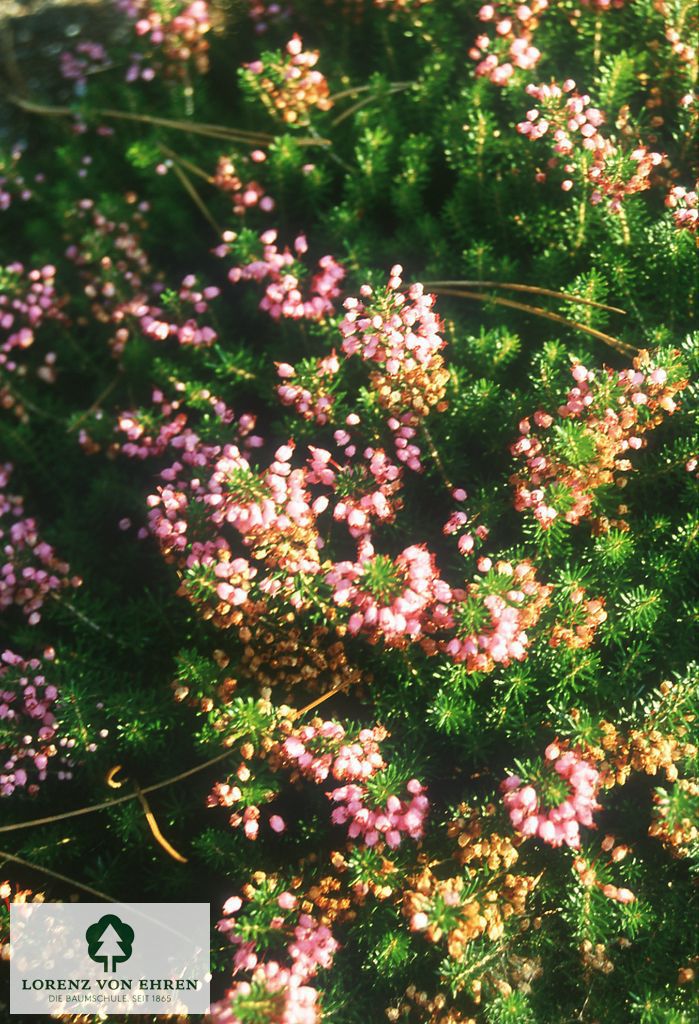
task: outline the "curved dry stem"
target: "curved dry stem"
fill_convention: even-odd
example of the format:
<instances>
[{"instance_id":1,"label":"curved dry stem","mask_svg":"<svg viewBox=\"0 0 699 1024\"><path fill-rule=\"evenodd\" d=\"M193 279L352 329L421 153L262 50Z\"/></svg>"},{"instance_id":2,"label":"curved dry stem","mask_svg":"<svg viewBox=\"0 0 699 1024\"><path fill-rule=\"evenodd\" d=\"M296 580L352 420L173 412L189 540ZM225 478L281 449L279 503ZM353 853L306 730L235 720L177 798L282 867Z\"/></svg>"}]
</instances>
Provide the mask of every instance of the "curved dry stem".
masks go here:
<instances>
[{"instance_id":1,"label":"curved dry stem","mask_svg":"<svg viewBox=\"0 0 699 1024\"><path fill-rule=\"evenodd\" d=\"M250 132L202 122L184 121L159 117L152 115L131 113L127 111L102 108L94 108L90 113L109 120L121 120L154 125L191 134L196 134L251 146L268 146L276 140L274 135L261 132ZM77 113L73 108L40 104L10 94L6 100L24 111L40 116L57 117L76 117ZM304 147L317 146L328 147L332 145L329 139L319 138L299 138L295 140L296 144Z\"/></svg>"},{"instance_id":2,"label":"curved dry stem","mask_svg":"<svg viewBox=\"0 0 699 1024\"><path fill-rule=\"evenodd\" d=\"M231 748L193 767L159 782L145 786L125 795L58 814L0 826L0 834L57 822L112 808L135 799L141 800L145 794L157 791L184 780L221 762L230 757L232 753ZM294 717L299 717L318 706L337 693L344 684L340 684L294 713Z\"/></svg>"},{"instance_id":3,"label":"curved dry stem","mask_svg":"<svg viewBox=\"0 0 699 1024\"><path fill-rule=\"evenodd\" d=\"M537 316L548 319L572 329L581 331L604 342L612 348L626 356L634 356L639 351L635 347L621 340L589 326L566 318L560 315L544 309L504 298L465 290L436 287L432 285L433 290L439 294L456 297L473 299L482 303L490 303L516 309Z\"/></svg>"},{"instance_id":4,"label":"curved dry stem","mask_svg":"<svg viewBox=\"0 0 699 1024\"><path fill-rule=\"evenodd\" d=\"M9 852L0 850L0 858L12 862L16 863L25 868L42 873L57 880L80 889L106 902L118 902L111 896L52 869L25 859Z\"/></svg>"},{"instance_id":5,"label":"curved dry stem","mask_svg":"<svg viewBox=\"0 0 699 1024\"><path fill-rule=\"evenodd\" d=\"M431 288L448 287L488 287L522 291L556 297L569 302L581 304L626 316L626 311L620 308L556 290L543 287L518 283L477 280L456 280L452 281L442 280L444 281L422 282L425 287Z\"/></svg>"}]
</instances>

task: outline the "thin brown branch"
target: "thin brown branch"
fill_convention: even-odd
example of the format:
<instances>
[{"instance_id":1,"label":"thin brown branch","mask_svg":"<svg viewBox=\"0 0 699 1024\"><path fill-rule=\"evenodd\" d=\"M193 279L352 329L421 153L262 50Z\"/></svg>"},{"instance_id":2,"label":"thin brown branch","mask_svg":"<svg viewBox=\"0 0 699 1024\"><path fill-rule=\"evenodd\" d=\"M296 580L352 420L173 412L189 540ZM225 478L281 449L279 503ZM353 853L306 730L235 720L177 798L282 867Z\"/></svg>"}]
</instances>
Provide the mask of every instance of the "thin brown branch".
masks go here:
<instances>
[{"instance_id":1,"label":"thin brown branch","mask_svg":"<svg viewBox=\"0 0 699 1024\"><path fill-rule=\"evenodd\" d=\"M294 717L299 717L304 714L320 705L340 691L346 684L342 683L337 685L332 689L294 713Z\"/></svg>"},{"instance_id":2,"label":"thin brown branch","mask_svg":"<svg viewBox=\"0 0 699 1024\"><path fill-rule=\"evenodd\" d=\"M219 238L222 233L222 229L217 223L201 196L184 170L177 161L173 161L173 169L183 187L207 221L214 230Z\"/></svg>"},{"instance_id":3,"label":"thin brown branch","mask_svg":"<svg viewBox=\"0 0 699 1024\"><path fill-rule=\"evenodd\" d=\"M192 173L204 180L209 184L214 184L214 178L203 169L191 161L183 157L170 147L162 143L159 143L159 148L164 155L169 158L180 163L184 167Z\"/></svg>"},{"instance_id":4,"label":"thin brown branch","mask_svg":"<svg viewBox=\"0 0 699 1024\"><path fill-rule=\"evenodd\" d=\"M568 302L581 304L626 316L626 311L620 308L548 288L518 283L474 280L445 281L422 282L425 288L452 287L488 287L522 291L556 297Z\"/></svg>"},{"instance_id":5,"label":"thin brown branch","mask_svg":"<svg viewBox=\"0 0 699 1024\"><path fill-rule=\"evenodd\" d=\"M252 146L269 146L276 137L268 133L246 131L201 122L174 120L146 114L137 114L121 110L94 108L89 112L101 118L150 124L191 134L196 134ZM27 112L42 116L67 117L77 117L77 112L72 108L40 104L14 95L8 95L7 101ZM295 139L296 144L304 147L319 146L331 146L330 140L319 138L302 138Z\"/></svg>"},{"instance_id":6,"label":"thin brown branch","mask_svg":"<svg viewBox=\"0 0 699 1024\"><path fill-rule=\"evenodd\" d=\"M516 309L531 314L548 319L572 329L581 331L599 339L617 351L627 356L637 354L637 349L623 341L605 333L542 308L528 305L504 298L465 290L459 290L432 286L434 291L440 294L463 298L468 298L484 303L490 303Z\"/></svg>"},{"instance_id":7,"label":"thin brown branch","mask_svg":"<svg viewBox=\"0 0 699 1024\"><path fill-rule=\"evenodd\" d=\"M107 809L137 799L137 794L133 792L115 798L54 815L0 826L0 833L20 830L31 827L53 823ZM144 794L154 792L184 780L222 761L231 756L231 751L227 750L212 758L181 773L145 787L140 791Z\"/></svg>"},{"instance_id":8,"label":"thin brown branch","mask_svg":"<svg viewBox=\"0 0 699 1024\"><path fill-rule=\"evenodd\" d=\"M110 903L117 902L112 896L47 867L27 860L9 852L0 850L0 859L4 859L18 864L28 869L42 873L57 880L78 888L100 899Z\"/></svg>"},{"instance_id":9,"label":"thin brown branch","mask_svg":"<svg viewBox=\"0 0 699 1024\"><path fill-rule=\"evenodd\" d=\"M430 431L425 423L422 423L422 430L427 443L428 449L436 465L442 479L450 493L454 491L454 486L447 473L440 454L437 448Z\"/></svg>"},{"instance_id":10,"label":"thin brown branch","mask_svg":"<svg viewBox=\"0 0 699 1024\"><path fill-rule=\"evenodd\" d=\"M0 833L15 831L37 826L51 824L68 819L112 808L138 798L138 792L132 792L125 795L58 814L0 826ZM159 782L140 788L141 795L152 793L185 780L231 757L232 751L228 749L202 763ZM340 684L296 712L294 717L298 717L306 713L336 694L344 684ZM116 771L112 768L111 781Z\"/></svg>"},{"instance_id":11,"label":"thin brown branch","mask_svg":"<svg viewBox=\"0 0 699 1024\"><path fill-rule=\"evenodd\" d=\"M111 633L102 626L95 622L68 600L63 594L56 591L51 591L50 595L53 600L57 601L60 605L68 610L77 618L96 632L106 637L114 643L122 647L127 646L125 641Z\"/></svg>"},{"instance_id":12,"label":"thin brown branch","mask_svg":"<svg viewBox=\"0 0 699 1024\"><path fill-rule=\"evenodd\" d=\"M134 787L138 798L143 810L150 829L154 837L159 844L168 854L172 858L180 863L187 863L188 859L179 853L162 834L155 817L145 796L135 780L134 781Z\"/></svg>"},{"instance_id":13,"label":"thin brown branch","mask_svg":"<svg viewBox=\"0 0 699 1024\"><path fill-rule=\"evenodd\" d=\"M345 98L374 90L379 91L375 85L371 84L365 84L348 88L331 95L329 99L333 104ZM389 88L390 92L401 91L411 87L415 83L412 81L398 82L390 83Z\"/></svg>"}]
</instances>

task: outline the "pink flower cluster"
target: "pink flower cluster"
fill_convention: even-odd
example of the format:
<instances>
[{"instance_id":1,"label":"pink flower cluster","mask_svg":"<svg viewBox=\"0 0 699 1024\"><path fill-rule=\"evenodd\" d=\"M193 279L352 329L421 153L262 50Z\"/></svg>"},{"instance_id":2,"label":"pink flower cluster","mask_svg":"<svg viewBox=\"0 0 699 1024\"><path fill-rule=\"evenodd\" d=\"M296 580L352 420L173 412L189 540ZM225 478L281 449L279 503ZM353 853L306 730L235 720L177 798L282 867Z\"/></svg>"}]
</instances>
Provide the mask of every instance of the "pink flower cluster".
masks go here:
<instances>
[{"instance_id":1,"label":"pink flower cluster","mask_svg":"<svg viewBox=\"0 0 699 1024\"><path fill-rule=\"evenodd\" d=\"M277 394L283 405L292 407L305 419L323 425L327 423L332 405L332 400L327 383L339 372L340 364L334 349L330 355L317 359L303 361L295 367L287 363L277 363L277 374L284 382L277 387Z\"/></svg>"},{"instance_id":2,"label":"pink flower cluster","mask_svg":"<svg viewBox=\"0 0 699 1024\"><path fill-rule=\"evenodd\" d=\"M151 397L153 406L146 415L141 411L125 411L119 414L116 429L127 437L119 446L119 450L128 457L142 459L159 456L170 448L182 461L175 464L165 478L172 479L185 463L194 466L205 465L207 455L212 455L220 449L205 445L192 427L188 425L188 414L182 410L180 399L168 400L160 390L155 389ZM224 425L234 424L234 412L220 399L206 390L196 396L210 406L212 414ZM236 425L238 435L244 445L254 427L255 419L251 416L244 416L239 419Z\"/></svg>"},{"instance_id":3,"label":"pink flower cluster","mask_svg":"<svg viewBox=\"0 0 699 1024\"><path fill-rule=\"evenodd\" d=\"M665 204L672 212L675 225L679 230L687 230L694 234L699 234L699 181L698 179L693 190L689 190L681 186L674 186L666 196Z\"/></svg>"},{"instance_id":4,"label":"pink flower cluster","mask_svg":"<svg viewBox=\"0 0 699 1024\"><path fill-rule=\"evenodd\" d=\"M532 43L533 34L538 26L540 16L548 7L548 0L533 0L529 3L506 1L507 2L488 3L481 7L478 13L479 20L494 25L494 38L484 33L478 36L469 52L469 57L478 62L475 71L476 75L486 77L496 85L503 86L508 83L517 69L531 70L538 62L542 54Z\"/></svg>"},{"instance_id":5,"label":"pink flower cluster","mask_svg":"<svg viewBox=\"0 0 699 1024\"><path fill-rule=\"evenodd\" d=\"M450 620L455 623L455 635L442 644L443 649L456 663L464 663L469 671L489 671L497 664L507 665L514 661L524 661L531 640L527 630L538 622L543 608L548 604L553 587L539 582L536 578L536 570L530 562L524 561L514 565L506 561L497 561L494 565L490 558L483 557L478 560L477 567L483 578L470 583L465 591L454 591L455 600L450 612Z\"/></svg>"},{"instance_id":6,"label":"pink flower cluster","mask_svg":"<svg viewBox=\"0 0 699 1024\"><path fill-rule=\"evenodd\" d=\"M47 319L62 320L61 307L62 303L56 293L55 284L56 268L51 265L27 271L21 263L14 263L0 269L0 368L10 372L17 370L17 365L12 355L13 351L28 349L34 342L36 332Z\"/></svg>"},{"instance_id":7,"label":"pink flower cluster","mask_svg":"<svg viewBox=\"0 0 699 1024\"><path fill-rule=\"evenodd\" d=\"M331 819L334 824L344 824L349 822L348 835L350 839L362 839L367 846L375 846L382 837L389 848L394 849L399 846L404 835L414 840L420 839L424 833L424 823L428 813L429 801L425 794L425 787L416 779L412 779L405 785L410 798L402 799L391 793L384 805L377 808L367 807L367 788L354 783L349 783L332 791L329 795L330 799L338 805L332 813Z\"/></svg>"},{"instance_id":8,"label":"pink flower cluster","mask_svg":"<svg viewBox=\"0 0 699 1024\"><path fill-rule=\"evenodd\" d=\"M298 264L298 259L308 251L306 236L300 235L294 241L294 254L286 247L281 252L276 245L277 230L268 230L261 235L262 251L261 256L246 264L235 266L227 273L232 284L243 280L268 281L260 307L276 320L282 318L320 320L334 313L333 301L340 293L339 284L345 276L345 271L330 254L323 256L318 262L318 271L312 276L305 298L301 290L302 269ZM224 245L215 250L218 256L228 255L229 244L235 241L236 235L232 232L225 232Z\"/></svg>"},{"instance_id":9,"label":"pink flower cluster","mask_svg":"<svg viewBox=\"0 0 699 1024\"><path fill-rule=\"evenodd\" d=\"M359 298L349 297L343 303L346 313L340 324L340 331L343 337L342 349L348 356L359 354L363 360L380 364L393 376L414 368L428 366L433 358L446 344L440 334L442 323L433 309L435 295L425 294L422 284L412 284L405 293L402 289L402 267L396 264L391 270L386 289L376 290L369 285L362 285Z\"/></svg>"},{"instance_id":10,"label":"pink flower cluster","mask_svg":"<svg viewBox=\"0 0 699 1024\"><path fill-rule=\"evenodd\" d=\"M255 32L261 35L268 31L270 24L275 24L289 17L291 12L290 8L279 3L274 0L248 0L248 14L254 26Z\"/></svg>"},{"instance_id":11,"label":"pink flower cluster","mask_svg":"<svg viewBox=\"0 0 699 1024\"><path fill-rule=\"evenodd\" d=\"M592 517L596 489L622 479L614 475L630 470L632 465L627 456L646 444L643 434L658 424L665 413L672 414L677 406L674 396L687 384L662 365L656 365L648 351L642 351L636 358L632 369L617 371L607 369L598 375L578 363L570 369L576 383L557 412L561 419L580 422L579 439L588 446L590 454L584 462L568 457L565 450L559 450L554 424L554 417L542 410L535 412L532 418L540 433L535 433L528 417L519 422L520 439L511 446L512 454L525 462L526 471L514 474L509 480L515 489L515 508L519 511L530 509L543 529L547 529L561 513L571 525Z\"/></svg>"},{"instance_id":12,"label":"pink flower cluster","mask_svg":"<svg viewBox=\"0 0 699 1024\"><path fill-rule=\"evenodd\" d=\"M229 823L232 828L242 827L245 838L252 841L256 840L259 833L261 812L259 807L240 787L255 781L248 765L243 761L236 770L234 782L216 782L207 798L207 806L212 808L218 806L226 808L234 808L229 818ZM269 819L270 826L274 832L280 833L286 829L286 822L278 815L272 815ZM271 790L267 795L271 798L274 794ZM235 805L241 805L239 811Z\"/></svg>"},{"instance_id":13,"label":"pink flower cluster","mask_svg":"<svg viewBox=\"0 0 699 1024\"><path fill-rule=\"evenodd\" d=\"M400 467L391 462L383 449L366 448L363 453L365 462L353 462L357 447L350 443L347 431L339 430L335 432L335 440L345 445L346 462L342 466L327 450L309 446L311 456L309 462L310 468L308 483L330 486L339 494L332 510L333 518L337 521L346 523L351 536L356 539L370 536L372 522L388 523L393 522L401 501L396 496L401 487L402 472ZM320 511L325 502L330 503L326 497L315 502L315 510ZM356 424L360 418L350 413L347 426Z\"/></svg>"},{"instance_id":14,"label":"pink flower cluster","mask_svg":"<svg viewBox=\"0 0 699 1024\"><path fill-rule=\"evenodd\" d=\"M251 452L264 442L251 432L255 424L243 416L236 428L245 451L232 444L221 447L202 444L174 403L166 403L167 419L154 431L151 416L146 430L139 413L123 413L119 428L128 434L124 452L142 458L173 448L178 460L161 474L163 485L148 498L150 532L156 537L166 558L176 562L181 580L181 591L219 628L241 627L261 615L300 615L322 607L341 632L398 649L417 644L429 655L444 654L473 672L524 659L531 643L530 630L538 623L552 590L538 580L531 562L512 563L481 557L477 564L479 576L458 590L442 579L433 553L424 545L413 544L394 557L376 553L372 535L375 524L392 524L401 508L402 470L381 449L369 447L359 453L349 431L361 422L354 413L347 418L347 427L335 430L335 439L343 454L311 446L305 465L293 468L294 442L279 447L269 465L256 468ZM356 559L336 559L325 554L327 525L322 524L325 514L344 524L357 545ZM487 528L481 525L465 537L487 538ZM459 517L449 528L459 529L464 512ZM233 414L224 408L229 423Z\"/></svg>"},{"instance_id":15,"label":"pink flower cluster","mask_svg":"<svg viewBox=\"0 0 699 1024\"><path fill-rule=\"evenodd\" d=\"M434 557L424 545L413 545L405 549L394 560L374 553L369 541L361 544L359 562L343 561L335 563L324 579L333 588L333 599L336 605L351 608L346 628L352 634L364 633L373 643L381 638L386 645L392 647L403 647L426 631L430 631L447 621L448 611L447 607L452 595L449 587L438 575Z\"/></svg>"},{"instance_id":16,"label":"pink flower cluster","mask_svg":"<svg viewBox=\"0 0 699 1024\"><path fill-rule=\"evenodd\" d=\"M260 59L243 65L243 76L246 83L262 100L270 111L281 118L287 125L305 125L309 123L310 115L314 109L326 111L332 107L327 80L323 74L315 68L319 57L319 51L304 50L302 39L296 33L285 46L285 54L264 54L265 60Z\"/></svg>"},{"instance_id":17,"label":"pink flower cluster","mask_svg":"<svg viewBox=\"0 0 699 1024\"><path fill-rule=\"evenodd\" d=\"M147 337L160 341L175 337L181 346L211 346L217 338L217 333L212 327L201 324L198 319L209 311L209 302L221 293L217 286L198 287L196 276L190 274L184 278L177 292L169 292L159 287L161 306L146 306L142 308L137 308L133 311L139 318L141 329Z\"/></svg>"},{"instance_id":18,"label":"pink flower cluster","mask_svg":"<svg viewBox=\"0 0 699 1024\"><path fill-rule=\"evenodd\" d=\"M539 105L529 110L524 121L517 125L518 131L533 141L550 134L553 140L554 160L549 162L549 166L555 166L558 156L564 160L563 168L566 175L561 184L563 191L570 191L574 186L573 174L577 171L593 186L588 200L595 206L607 197L611 213L619 213L624 197L650 188L650 175L654 167L662 162L662 154L650 151L643 145L628 152L603 135L600 130L606 119L601 110L591 106L590 95L577 93L574 80L568 79L561 86L555 83L527 86L527 93L538 101ZM538 177L542 180L546 177L542 174Z\"/></svg>"},{"instance_id":19,"label":"pink flower cluster","mask_svg":"<svg viewBox=\"0 0 699 1024\"><path fill-rule=\"evenodd\" d=\"M322 543L316 529L311 497L307 490L305 470L291 468L292 445L281 446L267 470L258 474L236 446L228 445L202 455L191 484L178 480L184 465L181 461L161 475L169 482L149 498L151 531L155 534L166 556L176 553L190 583L184 590L195 602L214 607L214 623L224 627L242 621L238 609L249 600L289 602L293 608L307 607L308 599L303 593L304 576L312 577L320 570L319 547ZM259 570L244 557L235 557L226 534L233 530L232 539L262 561L269 572L257 580ZM188 535L188 518L195 507L200 511L197 535L202 536L202 522L209 521L209 540L192 542ZM213 472L207 481L201 467L210 464L214 458Z\"/></svg>"},{"instance_id":20,"label":"pink flower cluster","mask_svg":"<svg viewBox=\"0 0 699 1024\"><path fill-rule=\"evenodd\" d=\"M444 535L449 536L458 535L457 546L460 553L465 557L473 553L476 547L477 540L484 541L488 538L490 530L483 522L477 525L464 508L457 508L450 516L443 526L442 531ZM453 499L461 505L467 500L467 492L462 488L455 488L452 493Z\"/></svg>"},{"instance_id":21,"label":"pink flower cluster","mask_svg":"<svg viewBox=\"0 0 699 1024\"><path fill-rule=\"evenodd\" d=\"M249 980L237 980L222 1000L212 1006L210 1013L213 1024L243 1024L251 1019L247 1007L270 1024L320 1024L320 1010L317 991L309 982L319 970L330 968L339 945L329 928L307 913L298 913L296 897L290 891L283 891L275 898L280 912L272 921L272 935L285 943L280 959L263 959L263 954L252 940L244 941L236 931L236 916L243 904L240 897L231 897L223 907L225 917L218 922L218 928L237 948L234 960L234 974L244 971L249 974ZM288 967L282 961L291 962Z\"/></svg>"},{"instance_id":22,"label":"pink flower cluster","mask_svg":"<svg viewBox=\"0 0 699 1024\"><path fill-rule=\"evenodd\" d=\"M103 70L109 66L108 54L102 44L86 40L79 43L71 50L63 50L60 55L60 72L63 78L75 82L76 89L79 93L83 92L87 83L87 76Z\"/></svg>"},{"instance_id":23,"label":"pink flower cluster","mask_svg":"<svg viewBox=\"0 0 699 1024\"><path fill-rule=\"evenodd\" d=\"M281 763L296 768L299 774L320 784L330 776L339 781L355 781L368 779L386 766L380 752L380 744L387 736L386 730L379 726L361 729L354 740L347 739L344 727L335 721L316 721L312 724L306 724L298 727L279 744L278 753Z\"/></svg>"},{"instance_id":24,"label":"pink flower cluster","mask_svg":"<svg viewBox=\"0 0 699 1024\"><path fill-rule=\"evenodd\" d=\"M4 156L0 154L0 212L7 211L15 200L26 201L32 198L33 192L17 168L22 156L23 150L22 145L14 145L11 150L7 162ZM43 183L44 175L40 173L34 176L34 181L38 184Z\"/></svg>"},{"instance_id":25,"label":"pink flower cluster","mask_svg":"<svg viewBox=\"0 0 699 1024\"><path fill-rule=\"evenodd\" d=\"M303 470L292 468L290 464L294 449L293 444L278 447L268 470L258 478L252 472L248 461L235 446L226 446L216 463L203 501L209 508L212 523L220 527L227 523L238 532L246 545L254 548L256 541L265 539L271 531L283 534L295 527L312 527L314 518L306 485L306 476ZM295 566L297 572L316 572L317 562L314 558L308 566L303 561Z\"/></svg>"},{"instance_id":26,"label":"pink flower cluster","mask_svg":"<svg viewBox=\"0 0 699 1024\"><path fill-rule=\"evenodd\" d=\"M78 587L82 582L78 576L69 577L70 566L57 558L53 548L38 536L36 520L25 516L23 502L20 497L6 493L12 466L0 464L0 611L15 605L21 609L31 625L37 624L41 617L40 610L48 596L69 586Z\"/></svg>"},{"instance_id":27,"label":"pink flower cluster","mask_svg":"<svg viewBox=\"0 0 699 1024\"><path fill-rule=\"evenodd\" d=\"M442 411L446 408L445 395L449 374L440 351L446 345L441 335L442 323L433 310L435 297L424 293L423 285L417 283L402 291L402 267L396 264L391 270L387 288L376 290L368 285L361 286L360 298L350 297L343 302L346 312L340 324L344 351L347 356L358 354L371 365L370 380L379 402L390 414L388 425L394 436L397 458L413 470L421 470L420 449L414 442L417 427L433 408Z\"/></svg>"},{"instance_id":28,"label":"pink flower cluster","mask_svg":"<svg viewBox=\"0 0 699 1024\"><path fill-rule=\"evenodd\" d=\"M266 194L264 189L256 180L248 180L242 177L243 173L241 166L244 162L242 157L220 156L217 165L213 180L213 184L222 191L228 194L233 202L233 213L241 217L247 210L257 207L264 212L271 212L275 206L274 200ZM261 164L266 158L266 154L261 150L254 150L250 155L250 160Z\"/></svg>"},{"instance_id":29,"label":"pink flower cluster","mask_svg":"<svg viewBox=\"0 0 699 1024\"><path fill-rule=\"evenodd\" d=\"M150 261L141 246L138 228L143 226L143 214L149 209L146 202L139 203L131 218L133 223L127 220L117 221L106 217L96 208L93 199L83 199L77 205L75 217L77 239L66 248L66 257L77 265L84 284L85 295L91 300L93 317L96 322L111 325L115 330L108 343L116 356L122 352L131 335L131 324L138 323L138 314L148 303L146 280L151 273Z\"/></svg>"},{"instance_id":30,"label":"pink flower cluster","mask_svg":"<svg viewBox=\"0 0 699 1024\"><path fill-rule=\"evenodd\" d=\"M167 75L182 77L186 75L190 61L198 72L205 73L208 69L208 42L205 37L212 27L210 11L207 0L192 0L188 3L178 0L168 0L164 3L154 2L150 0L118 0L118 6L134 23L134 30L137 36L147 41L156 51L152 65L141 68L142 55L135 55L127 74L127 81L132 81L139 77L150 81L161 67Z\"/></svg>"},{"instance_id":31,"label":"pink flower cluster","mask_svg":"<svg viewBox=\"0 0 699 1024\"><path fill-rule=\"evenodd\" d=\"M416 840L422 837L429 805L424 786L414 778L407 782L408 800L391 794L378 806L367 783L386 766L378 746L387 733L380 727L361 730L354 741L347 741L344 728L337 722L326 721L302 726L284 740L277 751L282 764L295 767L299 774L321 784L330 776L345 783L327 793L328 798L337 805L330 816L333 824L348 824L348 836L352 839L362 839L367 846L375 846L382 838L390 848L397 848L404 834Z\"/></svg>"},{"instance_id":32,"label":"pink flower cluster","mask_svg":"<svg viewBox=\"0 0 699 1024\"><path fill-rule=\"evenodd\" d=\"M551 846L558 847L564 844L576 849L580 846L579 825L594 828L593 813L601 806L595 801L599 783L599 772L572 750L562 751L556 742L546 748L543 781L547 782L552 772L557 773L551 790L557 790L557 782L562 782L567 790L566 797L548 808L542 806L542 798L533 784L524 783L518 775L508 776L500 786L504 794L503 800L515 830L524 837L536 835Z\"/></svg>"},{"instance_id":33,"label":"pink flower cluster","mask_svg":"<svg viewBox=\"0 0 699 1024\"><path fill-rule=\"evenodd\" d=\"M18 787L33 795L38 791L40 782L46 780L49 759L58 754L58 749L52 741L56 733L56 719L53 710L58 694L57 688L46 680L41 659L35 658L25 660L10 650L5 650L0 656L0 719L3 735L0 745L0 756L2 763L0 770L0 796L10 796ZM63 758L56 778L69 780L72 776L67 761ZM49 663L56 656L52 648L43 651L43 659ZM15 735L14 741L8 742L10 728ZM74 741L65 741L62 746L74 745Z\"/></svg>"}]
</instances>

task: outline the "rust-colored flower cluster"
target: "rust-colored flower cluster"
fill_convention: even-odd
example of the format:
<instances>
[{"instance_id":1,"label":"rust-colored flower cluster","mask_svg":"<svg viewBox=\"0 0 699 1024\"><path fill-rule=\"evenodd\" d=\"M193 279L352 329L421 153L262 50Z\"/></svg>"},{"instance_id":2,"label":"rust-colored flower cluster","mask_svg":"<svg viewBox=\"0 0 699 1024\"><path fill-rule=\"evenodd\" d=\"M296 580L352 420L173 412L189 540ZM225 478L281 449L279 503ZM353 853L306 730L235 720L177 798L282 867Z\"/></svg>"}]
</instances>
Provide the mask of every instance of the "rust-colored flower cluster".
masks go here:
<instances>
[{"instance_id":1,"label":"rust-colored flower cluster","mask_svg":"<svg viewBox=\"0 0 699 1024\"><path fill-rule=\"evenodd\" d=\"M333 105L327 81L324 75L315 68L319 57L319 51L304 50L300 36L296 33L286 45L284 54L267 53L260 59L244 65L244 80L253 93L259 96L269 111L289 125L308 125L313 110L328 111Z\"/></svg>"},{"instance_id":2,"label":"rust-colored flower cluster","mask_svg":"<svg viewBox=\"0 0 699 1024\"><path fill-rule=\"evenodd\" d=\"M676 351L665 357L643 349L634 360L631 370L617 371L608 368L597 374L577 362L572 368L575 385L557 411L559 421L541 409L523 420L519 426L521 436L511 447L512 454L526 465L509 479L515 493L515 508L519 511L531 510L542 528L547 529L559 516L572 525L589 518L600 532L612 525L597 506L597 491L608 485L626 486L626 475L633 467L628 456L646 445L645 434L654 429L677 408L676 395L687 386ZM615 525L626 525L620 519Z\"/></svg>"},{"instance_id":3,"label":"rust-colored flower cluster","mask_svg":"<svg viewBox=\"0 0 699 1024\"><path fill-rule=\"evenodd\" d=\"M411 984L406 988L404 996L399 999L397 1004L386 1009L386 1016L389 1022L413 1022L421 1024L476 1024L475 1018L464 1014L450 1005L449 997L443 992L438 992L433 996Z\"/></svg>"},{"instance_id":4,"label":"rust-colored flower cluster","mask_svg":"<svg viewBox=\"0 0 699 1024\"><path fill-rule=\"evenodd\" d=\"M553 628L549 643L553 647L563 646L573 650L587 649L592 643L597 629L607 618L603 597L589 599L585 598L585 589L577 586L569 595L569 607L565 618L557 620Z\"/></svg>"},{"instance_id":5,"label":"rust-colored flower cluster","mask_svg":"<svg viewBox=\"0 0 699 1024\"><path fill-rule=\"evenodd\" d=\"M598 888L606 898L625 904L633 902L636 898L635 893L623 886L618 886L609 881L604 881L603 875L606 869L625 860L630 851L628 845L618 842L613 835L607 834L603 839L600 845L601 851L608 855L606 865L600 865L600 858L591 858L584 854L578 854L573 861L573 869L584 888Z\"/></svg>"},{"instance_id":6,"label":"rust-colored flower cluster","mask_svg":"<svg viewBox=\"0 0 699 1024\"><path fill-rule=\"evenodd\" d=\"M693 744L684 742L678 735L650 726L634 729L624 736L611 722L601 721L600 727L603 734L601 756L604 760L601 773L601 786L611 788L615 785L624 785L632 772L640 772L654 777L662 772L669 781L675 782L679 775L677 764L696 755L696 748Z\"/></svg>"},{"instance_id":7,"label":"rust-colored flower cluster","mask_svg":"<svg viewBox=\"0 0 699 1024\"><path fill-rule=\"evenodd\" d=\"M468 944L484 935L491 940L502 938L508 918L525 916L527 900L537 884L538 877L511 871L519 856L513 839L499 835L493 826L494 807L487 807L482 814L464 805L459 816L449 828L449 835L457 840L456 860L462 864L461 874L440 878L428 864L408 882L409 886L403 894L402 909L410 924L411 931L423 933L428 940L436 944L445 938L449 955L456 960L461 959Z\"/></svg>"},{"instance_id":8,"label":"rust-colored flower cluster","mask_svg":"<svg viewBox=\"0 0 699 1024\"><path fill-rule=\"evenodd\" d=\"M280 629L266 621L261 620L242 626L238 635L244 645L241 656L241 671L255 679L260 686L278 686L290 691L294 686L302 686L310 691L326 692L331 689L346 690L363 682L370 683L371 676L350 662L345 643L329 628L320 624L313 625L305 632L297 623Z\"/></svg>"},{"instance_id":9,"label":"rust-colored flower cluster","mask_svg":"<svg viewBox=\"0 0 699 1024\"><path fill-rule=\"evenodd\" d=\"M650 836L657 838L674 856L682 858L699 849L699 783L694 779L678 779L670 792L659 787L654 797L653 817L648 831Z\"/></svg>"}]
</instances>

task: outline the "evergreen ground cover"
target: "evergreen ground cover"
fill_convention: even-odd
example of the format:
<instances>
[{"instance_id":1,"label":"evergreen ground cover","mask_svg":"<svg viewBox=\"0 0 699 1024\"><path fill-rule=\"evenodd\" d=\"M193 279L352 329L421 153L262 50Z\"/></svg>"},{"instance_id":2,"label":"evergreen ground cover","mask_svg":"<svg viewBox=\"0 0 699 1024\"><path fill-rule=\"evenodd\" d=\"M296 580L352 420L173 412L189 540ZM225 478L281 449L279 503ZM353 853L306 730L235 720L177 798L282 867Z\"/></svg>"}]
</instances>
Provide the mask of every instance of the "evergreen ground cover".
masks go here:
<instances>
[{"instance_id":1,"label":"evergreen ground cover","mask_svg":"<svg viewBox=\"0 0 699 1024\"><path fill-rule=\"evenodd\" d=\"M695 1024L699 1019L698 772L699 376L699 9L693 0L538 0L480 5L461 0L117 1L106 38L68 37L41 76L13 53L11 23L5 28L0 183L0 925L7 958L10 902L42 898L212 903L212 1020L218 1024L352 1024L387 1020L447 1024Z\"/></svg>"}]
</instances>

